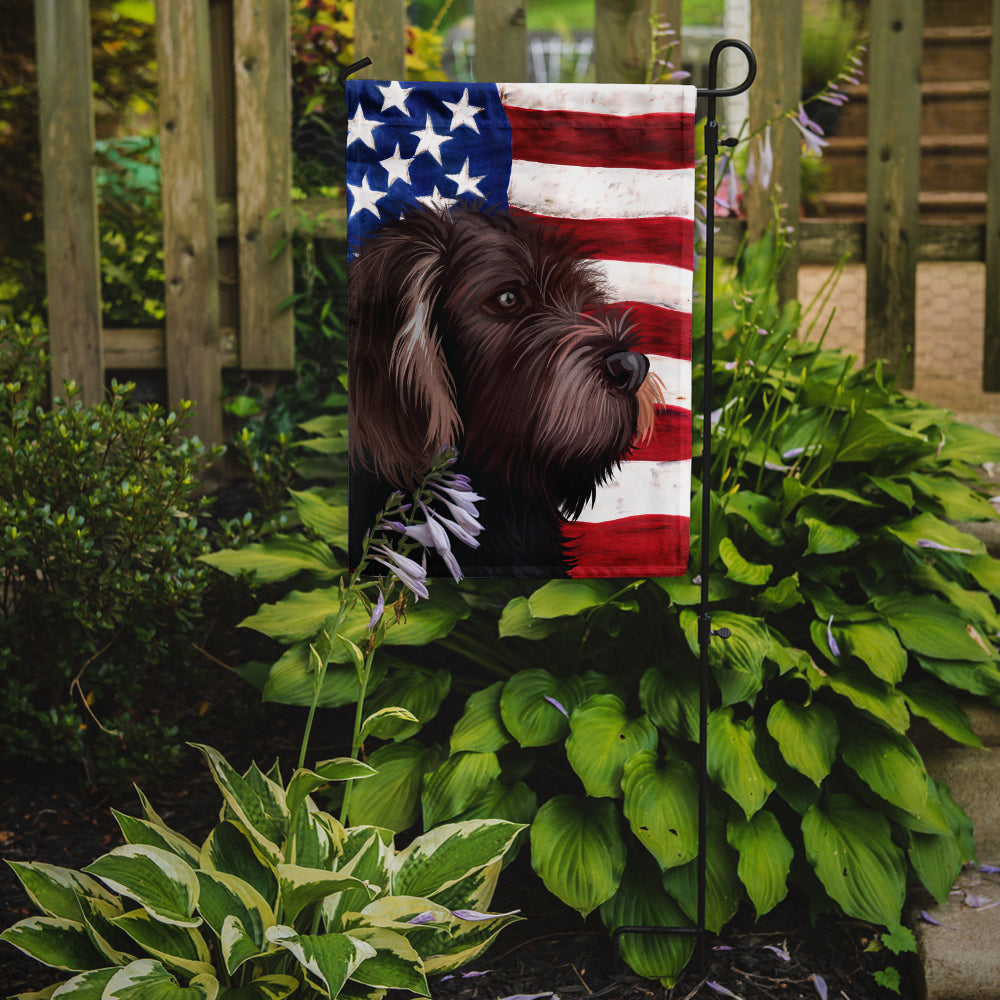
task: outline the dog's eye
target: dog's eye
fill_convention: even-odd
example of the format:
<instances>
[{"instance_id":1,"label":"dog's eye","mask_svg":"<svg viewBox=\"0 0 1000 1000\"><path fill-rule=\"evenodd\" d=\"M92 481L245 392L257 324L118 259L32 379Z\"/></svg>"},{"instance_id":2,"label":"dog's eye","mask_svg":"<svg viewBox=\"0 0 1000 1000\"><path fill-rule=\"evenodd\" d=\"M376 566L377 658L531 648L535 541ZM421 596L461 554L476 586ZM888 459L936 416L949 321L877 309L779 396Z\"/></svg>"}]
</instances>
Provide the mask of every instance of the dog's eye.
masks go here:
<instances>
[{"instance_id":1,"label":"dog's eye","mask_svg":"<svg viewBox=\"0 0 1000 1000\"><path fill-rule=\"evenodd\" d=\"M506 288L491 296L484 304L487 310L496 314L510 314L519 310L524 303L524 298L519 289L511 288Z\"/></svg>"}]
</instances>

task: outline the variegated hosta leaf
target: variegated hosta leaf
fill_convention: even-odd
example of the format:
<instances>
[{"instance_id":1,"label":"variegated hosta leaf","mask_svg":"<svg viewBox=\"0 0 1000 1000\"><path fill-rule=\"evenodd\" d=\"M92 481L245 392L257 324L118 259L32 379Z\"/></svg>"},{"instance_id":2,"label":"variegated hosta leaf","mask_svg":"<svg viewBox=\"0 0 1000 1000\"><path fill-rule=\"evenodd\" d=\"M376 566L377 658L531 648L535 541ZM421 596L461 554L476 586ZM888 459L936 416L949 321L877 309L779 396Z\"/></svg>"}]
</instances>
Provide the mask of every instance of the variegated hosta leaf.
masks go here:
<instances>
[{"instance_id":1,"label":"variegated hosta leaf","mask_svg":"<svg viewBox=\"0 0 1000 1000\"><path fill-rule=\"evenodd\" d=\"M133 940L121 931L113 922L115 918L122 915L124 911L120 902L110 903L103 899L87 896L80 899L85 924L92 942L105 958L105 964L123 966L141 956Z\"/></svg>"},{"instance_id":2,"label":"variegated hosta leaf","mask_svg":"<svg viewBox=\"0 0 1000 1000\"><path fill-rule=\"evenodd\" d=\"M186 927L196 927L202 921L195 913L199 891L198 880L192 867L171 851L142 844L126 844L113 850L86 867L85 871L98 877L113 891L136 901L152 916L163 923Z\"/></svg>"},{"instance_id":3,"label":"variegated hosta leaf","mask_svg":"<svg viewBox=\"0 0 1000 1000\"><path fill-rule=\"evenodd\" d=\"M654 751L646 750L635 754L626 761L623 774L624 813L636 837L657 861L662 870L686 863L696 856L698 851L697 782L691 766L678 760L661 761Z\"/></svg>"},{"instance_id":4,"label":"variegated hosta leaf","mask_svg":"<svg viewBox=\"0 0 1000 1000\"><path fill-rule=\"evenodd\" d=\"M530 834L532 866L552 893L585 916L614 894L619 885L626 861L626 847L621 835L616 804L606 799L581 799L568 794L551 798L541 806L532 825Z\"/></svg>"},{"instance_id":5,"label":"variegated hosta leaf","mask_svg":"<svg viewBox=\"0 0 1000 1000\"><path fill-rule=\"evenodd\" d=\"M905 866L901 849L893 843L889 824L883 814L865 806L847 794L831 794L821 803L810 808L803 819L802 827L806 856L826 890L848 916L884 925L892 925L899 922L905 891Z\"/></svg>"},{"instance_id":6,"label":"variegated hosta leaf","mask_svg":"<svg viewBox=\"0 0 1000 1000\"><path fill-rule=\"evenodd\" d=\"M830 772L835 758L839 737L839 731L833 712L826 706L815 701L806 706L778 699L772 706L766 722L768 731L778 744L783 758L792 767L809 778L818 786Z\"/></svg>"},{"instance_id":7,"label":"variegated hosta leaf","mask_svg":"<svg viewBox=\"0 0 1000 1000\"><path fill-rule=\"evenodd\" d=\"M737 872L759 917L768 912L788 894L787 879L795 850L783 833L777 820L771 812L760 810L750 820L737 816L729 822L727 830L728 843L740 853Z\"/></svg>"},{"instance_id":8,"label":"variegated hosta leaf","mask_svg":"<svg viewBox=\"0 0 1000 1000\"><path fill-rule=\"evenodd\" d=\"M259 977L244 985L237 987L224 988L219 992L218 1000L284 1000L292 995L300 987L300 980L288 975L273 974Z\"/></svg>"},{"instance_id":9,"label":"variegated hosta leaf","mask_svg":"<svg viewBox=\"0 0 1000 1000\"><path fill-rule=\"evenodd\" d=\"M663 927L687 927L693 924L663 888L654 862L638 856L630 859L616 893L600 907L600 914L607 931L613 932L620 927L642 926ZM621 956L635 972L642 976L657 980L671 987L692 956L695 936L689 934L625 934L619 937L619 948Z\"/></svg>"},{"instance_id":10,"label":"variegated hosta leaf","mask_svg":"<svg viewBox=\"0 0 1000 1000\"><path fill-rule=\"evenodd\" d=\"M499 681L471 695L468 699L462 716L455 725L451 736L450 749L452 754L462 751L495 752L510 742L511 738L503 724L500 708L500 697L503 687L503 681Z\"/></svg>"},{"instance_id":11,"label":"variegated hosta leaf","mask_svg":"<svg viewBox=\"0 0 1000 1000\"><path fill-rule=\"evenodd\" d=\"M118 971L109 981L102 996L102 1000L216 1000L219 994L219 984L213 975L200 975L191 980L187 987L180 986L174 976L157 961L143 958Z\"/></svg>"},{"instance_id":12,"label":"variegated hosta leaf","mask_svg":"<svg viewBox=\"0 0 1000 1000\"><path fill-rule=\"evenodd\" d=\"M242 939L248 937L256 955L267 949L264 934L267 927L274 925L275 916L270 905L250 884L226 873L198 871L200 894L198 908L207 923L221 940L227 920L236 920L240 926L229 930L230 943L239 941L239 959L232 964L230 960L236 957L232 947L224 948L228 973L233 974L238 966L249 957Z\"/></svg>"},{"instance_id":13,"label":"variegated hosta leaf","mask_svg":"<svg viewBox=\"0 0 1000 1000\"><path fill-rule=\"evenodd\" d=\"M421 798L424 826L429 828L454 818L481 797L486 788L500 775L501 769L495 753L461 752L450 756L434 771L426 775Z\"/></svg>"},{"instance_id":14,"label":"variegated hosta leaf","mask_svg":"<svg viewBox=\"0 0 1000 1000\"><path fill-rule=\"evenodd\" d=\"M319 935L299 935L289 926L277 925L268 929L266 933L270 942L289 951L312 980L320 984L332 998L337 996L347 980L364 961L375 956L375 949L367 943L343 933L331 933Z\"/></svg>"},{"instance_id":15,"label":"variegated hosta leaf","mask_svg":"<svg viewBox=\"0 0 1000 1000\"><path fill-rule=\"evenodd\" d=\"M353 758L336 758L319 763L313 770L303 768L297 769L289 782L285 795L286 806L289 813L294 815L307 797L320 788L333 781L351 780L372 777L378 772L373 767Z\"/></svg>"},{"instance_id":16,"label":"variegated hosta leaf","mask_svg":"<svg viewBox=\"0 0 1000 1000\"><path fill-rule=\"evenodd\" d=\"M326 871L293 865L279 864L277 868L279 879L282 909L285 918L293 922L304 908L333 894L349 889L360 889L368 893L370 899L375 893L363 881L353 876L336 871Z\"/></svg>"},{"instance_id":17,"label":"variegated hosta leaf","mask_svg":"<svg viewBox=\"0 0 1000 1000\"><path fill-rule=\"evenodd\" d=\"M232 875L251 885L273 907L277 906L278 890L277 875L273 866L250 836L243 825L232 821L224 821L216 826L206 840L201 849L200 868L206 871L217 871Z\"/></svg>"},{"instance_id":18,"label":"variegated hosta leaf","mask_svg":"<svg viewBox=\"0 0 1000 1000\"><path fill-rule=\"evenodd\" d=\"M483 911L489 910L506 857L502 857L487 866L478 869L444 889L434 894L435 901L452 910L467 908Z\"/></svg>"},{"instance_id":19,"label":"variegated hosta leaf","mask_svg":"<svg viewBox=\"0 0 1000 1000\"><path fill-rule=\"evenodd\" d=\"M160 848L176 855L193 867L197 866L200 852L198 847L182 835L162 825L150 821L129 816L113 809L111 810L127 842L131 844L143 844Z\"/></svg>"},{"instance_id":20,"label":"variegated hosta leaf","mask_svg":"<svg viewBox=\"0 0 1000 1000\"><path fill-rule=\"evenodd\" d=\"M96 879L75 870L38 862L8 861L9 865L32 901L45 915L79 921L83 916L79 900L81 896L89 896L113 903L117 900Z\"/></svg>"},{"instance_id":21,"label":"variegated hosta leaf","mask_svg":"<svg viewBox=\"0 0 1000 1000\"><path fill-rule=\"evenodd\" d=\"M168 967L179 969L190 975L209 974L213 972L210 952L202 935L194 929L160 922L149 915L145 910L138 909L114 918L111 922L123 931L148 953L159 959Z\"/></svg>"},{"instance_id":22,"label":"variegated hosta leaf","mask_svg":"<svg viewBox=\"0 0 1000 1000\"><path fill-rule=\"evenodd\" d=\"M421 957L403 935L389 929L362 925L349 932L352 938L366 942L375 949L375 955L363 961L351 975L351 979L368 986L390 989L403 989L425 997L430 996Z\"/></svg>"},{"instance_id":23,"label":"variegated hosta leaf","mask_svg":"<svg viewBox=\"0 0 1000 1000\"><path fill-rule=\"evenodd\" d=\"M450 932L439 932L439 939L424 957L424 969L427 974L439 974L455 970L473 961L485 951L504 927L522 918L515 912L500 914L479 914L476 919L465 919L459 915L469 911L458 910L452 912L454 919ZM414 945L420 950L420 940L415 940Z\"/></svg>"},{"instance_id":24,"label":"variegated hosta leaf","mask_svg":"<svg viewBox=\"0 0 1000 1000\"><path fill-rule=\"evenodd\" d=\"M373 827L352 827L347 832L337 869L341 874L350 875L360 880L367 888L346 889L324 899L322 905L324 925L327 930L343 930L342 919L345 913L361 911L371 901L371 891L384 892L389 886L392 849L391 832Z\"/></svg>"},{"instance_id":25,"label":"variegated hosta leaf","mask_svg":"<svg viewBox=\"0 0 1000 1000\"><path fill-rule=\"evenodd\" d=\"M566 754L571 767L581 780L588 796L618 798L622 793L621 788L623 767L627 759L639 750L654 750L658 741L658 731L649 717L644 715L632 720L627 716L624 701L614 695L601 694L591 696L573 711L570 721L571 734L566 742Z\"/></svg>"},{"instance_id":26,"label":"variegated hosta leaf","mask_svg":"<svg viewBox=\"0 0 1000 1000\"><path fill-rule=\"evenodd\" d=\"M44 997L53 997L57 1000L101 1000L106 986L119 970L117 966L87 971L73 977L60 985L53 991L52 987L42 993L20 994L10 1000L40 1000Z\"/></svg>"},{"instance_id":27,"label":"variegated hosta leaf","mask_svg":"<svg viewBox=\"0 0 1000 1000\"><path fill-rule=\"evenodd\" d=\"M345 834L342 826L334 817L317 809L311 799L306 799L305 804L294 813L289 839L285 846L286 861L310 868L329 869L336 867L336 860L341 850Z\"/></svg>"},{"instance_id":28,"label":"variegated hosta leaf","mask_svg":"<svg viewBox=\"0 0 1000 1000\"><path fill-rule=\"evenodd\" d=\"M393 893L432 898L465 877L500 860L510 848L522 826L501 820L482 820L446 824L419 836L393 859L391 883Z\"/></svg>"},{"instance_id":29,"label":"variegated hosta leaf","mask_svg":"<svg viewBox=\"0 0 1000 1000\"><path fill-rule=\"evenodd\" d=\"M710 778L739 804L748 818L761 808L777 784L760 766L756 754L756 735L753 718L738 722L733 717L733 707L714 709L708 719L707 767Z\"/></svg>"},{"instance_id":30,"label":"variegated hosta leaf","mask_svg":"<svg viewBox=\"0 0 1000 1000\"><path fill-rule=\"evenodd\" d=\"M82 923L64 918L41 916L33 916L20 921L0 933L0 941L7 942L45 965L69 971L80 971L105 966L105 960L95 949Z\"/></svg>"},{"instance_id":31,"label":"variegated hosta leaf","mask_svg":"<svg viewBox=\"0 0 1000 1000\"><path fill-rule=\"evenodd\" d=\"M289 817L283 789L258 771L251 770L247 776L242 776L232 768L219 752L205 745L193 744L206 757L216 783L228 807L234 815L246 828L267 858L274 864L281 858L279 845L286 835Z\"/></svg>"}]
</instances>

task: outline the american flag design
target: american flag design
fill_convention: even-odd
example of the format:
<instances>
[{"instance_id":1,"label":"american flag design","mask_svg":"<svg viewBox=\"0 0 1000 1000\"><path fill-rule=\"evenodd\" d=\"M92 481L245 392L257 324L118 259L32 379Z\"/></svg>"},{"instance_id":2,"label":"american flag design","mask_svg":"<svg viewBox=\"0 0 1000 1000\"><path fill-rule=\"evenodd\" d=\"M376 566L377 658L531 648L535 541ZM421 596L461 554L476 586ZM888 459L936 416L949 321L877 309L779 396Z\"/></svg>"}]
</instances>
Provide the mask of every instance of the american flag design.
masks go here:
<instances>
[{"instance_id":1,"label":"american flag design","mask_svg":"<svg viewBox=\"0 0 1000 1000\"><path fill-rule=\"evenodd\" d=\"M353 247L412 205L448 206L462 200L547 219L576 233L594 252L612 298L627 308L640 330L640 345L663 388L653 434L631 451L610 482L599 486L595 501L563 529L574 577L676 576L687 570L691 484L691 325L694 222L694 122L696 89L687 86L488 83L422 83L350 80L347 86L348 121L347 154L348 247Z\"/></svg>"}]
</instances>

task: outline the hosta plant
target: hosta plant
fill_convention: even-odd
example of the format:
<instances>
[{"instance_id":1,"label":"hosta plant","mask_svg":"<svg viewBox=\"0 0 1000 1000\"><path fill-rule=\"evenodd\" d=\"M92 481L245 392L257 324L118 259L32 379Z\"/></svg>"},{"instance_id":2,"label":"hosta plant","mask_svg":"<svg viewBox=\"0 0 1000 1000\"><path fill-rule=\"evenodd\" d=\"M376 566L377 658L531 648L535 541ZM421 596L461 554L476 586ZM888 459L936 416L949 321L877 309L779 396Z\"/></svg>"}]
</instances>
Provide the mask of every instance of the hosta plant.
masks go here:
<instances>
[{"instance_id":1,"label":"hosta plant","mask_svg":"<svg viewBox=\"0 0 1000 1000\"><path fill-rule=\"evenodd\" d=\"M79 872L42 863L10 863L40 913L6 929L0 938L70 977L38 996L83 1000L275 1000L286 997L381 998L391 988L429 997L427 975L453 969L476 957L517 914L488 912L500 867L522 827L500 820L446 824L397 850L390 830L371 826L346 827L317 807L311 795L329 782L370 779L374 769L352 758L339 758L297 770L285 784L276 767L265 773L254 765L241 775L216 750L201 746L224 802L220 820L200 846L167 826L141 794L142 819L115 813L126 841Z\"/></svg>"}]
</instances>

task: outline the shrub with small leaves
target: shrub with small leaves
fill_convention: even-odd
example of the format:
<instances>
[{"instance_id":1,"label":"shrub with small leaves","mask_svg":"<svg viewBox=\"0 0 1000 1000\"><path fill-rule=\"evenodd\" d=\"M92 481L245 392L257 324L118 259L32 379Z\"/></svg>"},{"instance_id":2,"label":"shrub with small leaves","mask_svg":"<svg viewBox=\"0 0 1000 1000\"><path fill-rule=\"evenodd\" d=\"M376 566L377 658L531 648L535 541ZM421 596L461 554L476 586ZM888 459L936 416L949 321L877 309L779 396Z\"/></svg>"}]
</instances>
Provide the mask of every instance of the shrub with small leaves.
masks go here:
<instances>
[{"instance_id":1,"label":"shrub with small leaves","mask_svg":"<svg viewBox=\"0 0 1000 1000\"><path fill-rule=\"evenodd\" d=\"M177 745L172 725L152 710L141 720L129 716L138 692L156 698L151 676L163 681L190 661L185 641L197 622L207 575L197 557L207 550L206 532L197 521L203 502L194 500L199 474L209 456L203 444L184 433L189 404L168 415L156 406L130 408L130 386L113 384L105 402L84 407L73 384L50 410L39 405L45 391L45 359L40 350L40 325L0 323L0 650L0 741L5 757L62 763L83 757L89 768L117 767ZM159 729L160 737L151 744L147 738Z\"/></svg>"}]
</instances>

